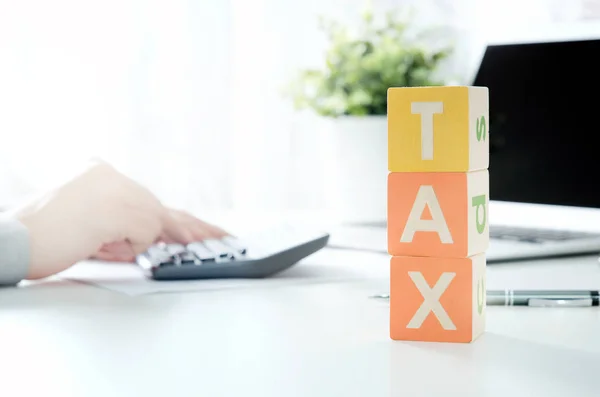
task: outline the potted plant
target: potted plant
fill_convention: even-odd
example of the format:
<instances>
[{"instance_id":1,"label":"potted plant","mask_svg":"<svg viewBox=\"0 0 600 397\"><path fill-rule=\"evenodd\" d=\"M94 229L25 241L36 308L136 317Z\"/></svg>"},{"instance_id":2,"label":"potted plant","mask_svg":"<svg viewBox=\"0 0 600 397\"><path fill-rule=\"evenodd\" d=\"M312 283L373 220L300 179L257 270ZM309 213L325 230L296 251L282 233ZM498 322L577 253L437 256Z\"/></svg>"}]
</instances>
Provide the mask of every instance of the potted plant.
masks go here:
<instances>
[{"instance_id":1,"label":"potted plant","mask_svg":"<svg viewBox=\"0 0 600 397\"><path fill-rule=\"evenodd\" d=\"M435 77L440 65L451 53L450 47L434 48L426 42L431 31L411 32L410 15L402 19L396 11L390 11L385 14L382 23L377 23L370 9L362 14L358 28L353 31L337 21L320 18L320 27L327 35L329 43L322 68L302 70L291 84L289 92L296 109L309 109L324 121L324 181L328 201L342 222L385 222L387 215L387 91L389 87L440 85L444 83Z\"/></svg>"}]
</instances>

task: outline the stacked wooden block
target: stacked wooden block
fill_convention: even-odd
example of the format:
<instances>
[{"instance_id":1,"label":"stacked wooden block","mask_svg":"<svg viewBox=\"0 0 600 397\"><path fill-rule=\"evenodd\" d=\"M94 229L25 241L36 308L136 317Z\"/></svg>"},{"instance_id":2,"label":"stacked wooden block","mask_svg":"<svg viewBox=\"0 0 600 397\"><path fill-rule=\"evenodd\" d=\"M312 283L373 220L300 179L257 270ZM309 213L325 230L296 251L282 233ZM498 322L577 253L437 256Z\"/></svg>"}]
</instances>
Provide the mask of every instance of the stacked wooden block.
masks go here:
<instances>
[{"instance_id":1,"label":"stacked wooden block","mask_svg":"<svg viewBox=\"0 0 600 397\"><path fill-rule=\"evenodd\" d=\"M488 91L486 87L444 86L440 87L389 88L388 94L388 251L391 256L390 283L390 337L395 340L446 342L472 342L484 332L486 321L486 264L485 253L489 244L489 186Z\"/></svg>"}]
</instances>

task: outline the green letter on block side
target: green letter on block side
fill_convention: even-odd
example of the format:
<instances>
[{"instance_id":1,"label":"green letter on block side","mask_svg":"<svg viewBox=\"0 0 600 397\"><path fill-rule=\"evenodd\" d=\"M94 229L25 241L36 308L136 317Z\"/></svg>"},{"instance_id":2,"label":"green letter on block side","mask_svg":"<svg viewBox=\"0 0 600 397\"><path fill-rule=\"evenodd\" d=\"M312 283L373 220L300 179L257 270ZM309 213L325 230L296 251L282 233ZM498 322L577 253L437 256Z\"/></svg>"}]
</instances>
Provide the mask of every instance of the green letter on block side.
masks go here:
<instances>
[{"instance_id":1,"label":"green letter on block side","mask_svg":"<svg viewBox=\"0 0 600 397\"><path fill-rule=\"evenodd\" d=\"M482 116L476 120L476 133L477 141L481 141L481 140L485 141L486 137L486 121L484 116Z\"/></svg>"},{"instance_id":2,"label":"green letter on block side","mask_svg":"<svg viewBox=\"0 0 600 397\"><path fill-rule=\"evenodd\" d=\"M476 216L475 217L476 227L479 234L482 234L485 228L486 222L486 195L479 195L481 196L476 196L472 198L472 206L476 208L475 212ZM483 213L481 222L478 215L480 208Z\"/></svg>"}]
</instances>

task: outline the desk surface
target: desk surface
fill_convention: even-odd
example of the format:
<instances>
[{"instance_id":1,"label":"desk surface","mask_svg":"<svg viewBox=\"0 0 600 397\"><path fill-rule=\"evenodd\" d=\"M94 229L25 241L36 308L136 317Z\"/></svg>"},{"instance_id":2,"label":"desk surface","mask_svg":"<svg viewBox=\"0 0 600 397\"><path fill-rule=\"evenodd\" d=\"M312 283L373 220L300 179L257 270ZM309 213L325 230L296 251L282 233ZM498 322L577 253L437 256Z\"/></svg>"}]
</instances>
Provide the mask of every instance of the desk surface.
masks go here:
<instances>
[{"instance_id":1,"label":"desk surface","mask_svg":"<svg viewBox=\"0 0 600 397\"><path fill-rule=\"evenodd\" d=\"M0 290L0 358L2 395L103 396L210 396L305 397L335 396L354 397L425 396L530 397L599 396L600 389L600 310L596 308L521 308L489 307L487 332L473 344L446 344L391 341L388 336L388 306L386 302L369 299L369 295L387 291L387 280L382 278L235 290L193 292L132 297L88 285L52 279L25 287ZM488 285L492 286L508 274L526 275L535 266L512 264L492 269ZM552 262L554 266L579 266L590 274L597 266L596 256Z\"/></svg>"}]
</instances>

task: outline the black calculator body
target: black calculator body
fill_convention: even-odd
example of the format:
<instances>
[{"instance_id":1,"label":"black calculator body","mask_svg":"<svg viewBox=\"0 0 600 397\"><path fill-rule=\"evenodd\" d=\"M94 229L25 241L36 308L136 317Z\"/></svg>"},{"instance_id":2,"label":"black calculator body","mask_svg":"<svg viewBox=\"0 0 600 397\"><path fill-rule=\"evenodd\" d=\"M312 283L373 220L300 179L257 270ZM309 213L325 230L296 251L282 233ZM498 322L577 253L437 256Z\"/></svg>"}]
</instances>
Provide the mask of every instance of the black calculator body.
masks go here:
<instances>
[{"instance_id":1,"label":"black calculator body","mask_svg":"<svg viewBox=\"0 0 600 397\"><path fill-rule=\"evenodd\" d=\"M161 243L154 245L136 259L137 263L145 272L148 277L157 280L223 279L224 278L266 278L289 268L303 259L325 247L329 240L329 234L324 232L296 228L288 226L270 229L243 237L228 236L221 239L210 239L185 245Z\"/></svg>"}]
</instances>

